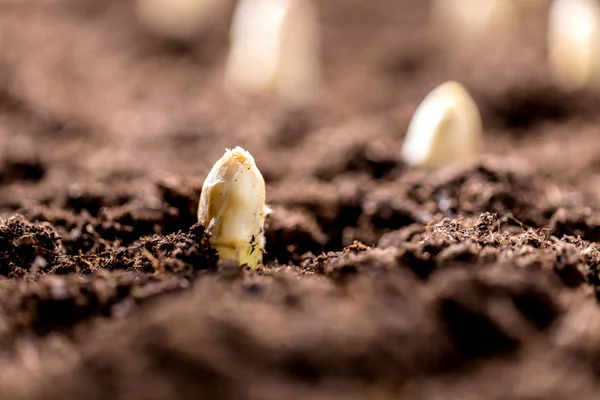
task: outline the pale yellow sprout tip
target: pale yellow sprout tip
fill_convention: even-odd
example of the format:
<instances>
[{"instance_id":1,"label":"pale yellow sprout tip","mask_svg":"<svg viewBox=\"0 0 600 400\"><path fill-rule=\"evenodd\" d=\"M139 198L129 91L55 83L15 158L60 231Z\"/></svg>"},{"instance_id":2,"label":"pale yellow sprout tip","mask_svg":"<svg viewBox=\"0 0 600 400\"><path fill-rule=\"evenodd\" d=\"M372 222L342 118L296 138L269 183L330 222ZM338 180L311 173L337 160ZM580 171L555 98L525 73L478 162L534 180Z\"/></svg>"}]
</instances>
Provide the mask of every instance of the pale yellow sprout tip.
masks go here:
<instances>
[{"instance_id":1,"label":"pale yellow sprout tip","mask_svg":"<svg viewBox=\"0 0 600 400\"><path fill-rule=\"evenodd\" d=\"M230 49L227 61L225 77L228 86L242 93L257 94L273 94L293 100L303 98L319 84L321 77L321 61L320 57L321 35L317 12L312 0L240 0L235 11L230 32Z\"/></svg>"},{"instance_id":2,"label":"pale yellow sprout tip","mask_svg":"<svg viewBox=\"0 0 600 400\"><path fill-rule=\"evenodd\" d=\"M552 4L550 9L548 27L548 58L550 70L557 84L568 90L578 90L598 86L600 79L600 4L594 0L555 0Z\"/></svg>"},{"instance_id":3,"label":"pale yellow sprout tip","mask_svg":"<svg viewBox=\"0 0 600 400\"><path fill-rule=\"evenodd\" d=\"M449 81L439 86L429 93L418 107L411 120L404 141L402 152L402 157L407 164L413 166L438 167L448 164L471 160L477 156L482 135L482 121L478 107L466 89L459 82Z\"/></svg>"},{"instance_id":4,"label":"pale yellow sprout tip","mask_svg":"<svg viewBox=\"0 0 600 400\"><path fill-rule=\"evenodd\" d=\"M198 212L198 220L205 228L210 237L210 244L215 248L222 259L234 259L240 263L255 267L261 263L265 245L264 230L264 221L270 210L265 203L265 182L251 154L240 147L232 149L227 149L222 157L214 164L203 185Z\"/></svg>"}]
</instances>

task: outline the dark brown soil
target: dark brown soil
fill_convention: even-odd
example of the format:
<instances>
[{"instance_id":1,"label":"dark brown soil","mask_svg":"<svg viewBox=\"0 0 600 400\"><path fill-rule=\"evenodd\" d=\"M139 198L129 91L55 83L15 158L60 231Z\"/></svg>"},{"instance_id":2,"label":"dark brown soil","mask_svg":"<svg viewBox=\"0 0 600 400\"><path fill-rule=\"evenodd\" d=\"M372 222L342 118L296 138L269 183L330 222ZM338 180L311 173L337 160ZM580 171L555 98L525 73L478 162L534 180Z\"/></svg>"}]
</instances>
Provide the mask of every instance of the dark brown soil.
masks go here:
<instances>
[{"instance_id":1,"label":"dark brown soil","mask_svg":"<svg viewBox=\"0 0 600 400\"><path fill-rule=\"evenodd\" d=\"M222 85L229 15L211 32L188 46L173 45L148 34L135 22L131 1L28 1L0 3L0 241L0 399L374 399L481 400L595 399L600 391L600 187L599 97L589 93L565 93L553 86L545 67L544 11L530 16L518 44L495 44L470 57L435 40L427 20L427 2L414 0L331 0L318 2L324 27L325 85L310 103L292 106L271 97L244 99L227 92ZM255 272L219 261L195 215L203 178L225 147L243 146L253 154L267 181L267 199L273 211L268 220L265 265ZM399 158L403 135L420 100L435 86L448 79L460 80L472 92L482 111L486 127L484 150L477 164L427 171L407 168Z\"/></svg>"}]
</instances>

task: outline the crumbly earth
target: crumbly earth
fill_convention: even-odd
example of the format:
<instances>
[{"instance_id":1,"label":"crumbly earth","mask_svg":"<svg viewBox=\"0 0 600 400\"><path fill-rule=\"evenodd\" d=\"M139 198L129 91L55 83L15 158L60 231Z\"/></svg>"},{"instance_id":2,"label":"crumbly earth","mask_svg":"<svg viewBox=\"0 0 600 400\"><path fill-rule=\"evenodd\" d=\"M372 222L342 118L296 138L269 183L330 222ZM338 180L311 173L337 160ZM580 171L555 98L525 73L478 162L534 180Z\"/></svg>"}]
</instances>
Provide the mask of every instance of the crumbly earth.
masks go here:
<instances>
[{"instance_id":1,"label":"crumbly earth","mask_svg":"<svg viewBox=\"0 0 600 400\"><path fill-rule=\"evenodd\" d=\"M600 157L598 97L591 93L567 93L554 86L545 67L545 8L527 11L517 39L509 44L492 36L482 48L470 53L438 38L427 22L427 0L331 0L318 2L323 23L325 84L310 102L290 105L272 97L243 98L222 88L229 15L192 43L171 43L146 32L135 20L131 1L5 0L0 3L0 275L0 399L8 399L394 399L462 400L471 399L594 399L600 392ZM272 213L267 221L265 266L255 271L219 261L195 215L203 179L224 148L238 145L250 150L264 174ZM407 168L398 157L411 114L431 88L448 79L459 80L471 91L482 111L487 133L479 162L431 171Z\"/></svg>"}]
</instances>

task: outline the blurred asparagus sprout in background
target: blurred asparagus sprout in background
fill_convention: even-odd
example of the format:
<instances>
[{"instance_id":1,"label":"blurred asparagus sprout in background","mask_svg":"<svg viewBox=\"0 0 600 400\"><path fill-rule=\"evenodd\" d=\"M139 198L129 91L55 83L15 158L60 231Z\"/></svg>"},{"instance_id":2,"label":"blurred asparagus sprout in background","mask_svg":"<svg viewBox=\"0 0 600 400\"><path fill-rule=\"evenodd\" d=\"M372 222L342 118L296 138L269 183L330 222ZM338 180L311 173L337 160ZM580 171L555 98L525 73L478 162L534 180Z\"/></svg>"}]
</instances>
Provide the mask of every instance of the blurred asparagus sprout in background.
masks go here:
<instances>
[{"instance_id":1,"label":"blurred asparagus sprout in background","mask_svg":"<svg viewBox=\"0 0 600 400\"><path fill-rule=\"evenodd\" d=\"M305 98L319 84L321 76L321 61L320 57L321 35L316 7L308 0L239 0L234 15L230 35L230 49L226 69L226 82L232 88L243 93L254 94L273 94L293 100Z\"/></svg>"},{"instance_id":2,"label":"blurred asparagus sprout in background","mask_svg":"<svg viewBox=\"0 0 600 400\"><path fill-rule=\"evenodd\" d=\"M593 87L600 88L600 4L595 0L555 0L551 6L548 25L548 53L550 70L557 84L568 90L579 90Z\"/></svg>"},{"instance_id":3,"label":"blurred asparagus sprout in background","mask_svg":"<svg viewBox=\"0 0 600 400\"><path fill-rule=\"evenodd\" d=\"M430 15L434 30L443 38L450 40L455 44L467 47L480 44L491 38L505 40L512 38L518 30L520 17L518 8L515 0L432 0Z\"/></svg>"},{"instance_id":4,"label":"blurred asparagus sprout in background","mask_svg":"<svg viewBox=\"0 0 600 400\"><path fill-rule=\"evenodd\" d=\"M441 167L448 164L472 160L477 156L482 136L482 121L478 107L466 89L459 83L451 81L439 86L427 95L415 112L409 125L402 150L402 157L407 164L412 166L435 167Z\"/></svg>"},{"instance_id":5,"label":"blurred asparagus sprout in background","mask_svg":"<svg viewBox=\"0 0 600 400\"><path fill-rule=\"evenodd\" d=\"M222 259L229 259L238 261L240 265L246 264L251 267L255 267L261 263L265 244L264 231L265 220L270 210L265 203L265 182L251 154L240 147L231 150L227 149L224 155L214 164L203 185L198 211L198 222L205 227L206 231L210 236L210 243Z\"/></svg>"},{"instance_id":6,"label":"blurred asparagus sprout in background","mask_svg":"<svg viewBox=\"0 0 600 400\"><path fill-rule=\"evenodd\" d=\"M190 39L206 30L226 11L229 4L228 0L135 0L136 15L145 28L154 33L167 39L185 41Z\"/></svg>"}]
</instances>

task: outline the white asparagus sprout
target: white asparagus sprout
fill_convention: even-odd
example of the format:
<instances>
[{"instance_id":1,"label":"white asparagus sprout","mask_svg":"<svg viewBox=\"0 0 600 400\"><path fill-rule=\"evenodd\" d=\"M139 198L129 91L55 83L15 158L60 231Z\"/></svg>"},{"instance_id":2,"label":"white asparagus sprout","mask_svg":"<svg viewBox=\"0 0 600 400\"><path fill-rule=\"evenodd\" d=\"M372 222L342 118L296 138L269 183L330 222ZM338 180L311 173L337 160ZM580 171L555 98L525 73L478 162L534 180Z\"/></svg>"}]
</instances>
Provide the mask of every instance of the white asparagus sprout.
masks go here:
<instances>
[{"instance_id":1,"label":"white asparagus sprout","mask_svg":"<svg viewBox=\"0 0 600 400\"><path fill-rule=\"evenodd\" d=\"M477 105L464 87L459 83L451 81L439 86L429 93L416 110L409 125L402 150L402 156L405 162L412 166L439 167L448 164L470 160L476 157L482 136L482 121Z\"/></svg>"},{"instance_id":2,"label":"white asparagus sprout","mask_svg":"<svg viewBox=\"0 0 600 400\"><path fill-rule=\"evenodd\" d=\"M597 86L600 82L600 4L594 0L555 0L550 9L548 29L548 53L550 69L558 85L568 90L578 90Z\"/></svg>"},{"instance_id":3,"label":"white asparagus sprout","mask_svg":"<svg viewBox=\"0 0 600 400\"><path fill-rule=\"evenodd\" d=\"M321 35L316 7L312 4L311 0L240 0L235 12L230 33L230 49L226 69L226 81L229 86L242 93L257 94L269 93L293 100L305 98L321 81L321 61L320 57Z\"/></svg>"},{"instance_id":4,"label":"white asparagus sprout","mask_svg":"<svg viewBox=\"0 0 600 400\"><path fill-rule=\"evenodd\" d=\"M205 228L210 237L210 243L215 248L222 259L230 259L237 260L241 265L246 264L251 267L255 267L261 264L265 245L264 230L265 219L270 211L265 204L265 182L251 154L240 147L231 150L227 149L224 155L214 164L203 185L198 212L198 220Z\"/></svg>"}]
</instances>

